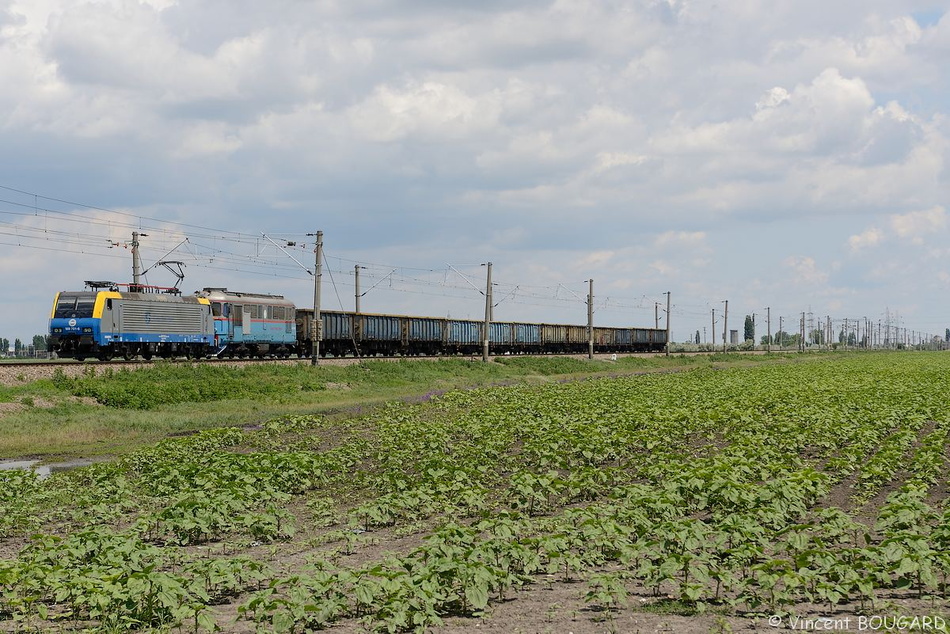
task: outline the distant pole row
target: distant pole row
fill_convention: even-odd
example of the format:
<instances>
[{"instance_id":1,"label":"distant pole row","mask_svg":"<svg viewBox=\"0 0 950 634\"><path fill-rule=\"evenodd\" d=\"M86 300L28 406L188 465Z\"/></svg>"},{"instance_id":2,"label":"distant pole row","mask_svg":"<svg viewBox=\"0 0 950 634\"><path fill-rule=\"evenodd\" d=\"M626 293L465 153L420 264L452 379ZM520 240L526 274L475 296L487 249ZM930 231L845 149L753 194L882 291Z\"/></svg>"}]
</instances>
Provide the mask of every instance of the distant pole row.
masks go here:
<instances>
[{"instance_id":1,"label":"distant pole row","mask_svg":"<svg viewBox=\"0 0 950 634\"><path fill-rule=\"evenodd\" d=\"M313 303L314 317L313 321L315 332L311 333L312 346L311 355L311 365L319 365L319 349L322 338L321 294L323 247L323 231L307 234L316 237L314 274L314 296ZM492 262L483 263L486 268L485 313L482 337L482 361L489 361L489 356L491 333L491 325L493 321L493 303ZM588 358L593 360L595 345L593 318L594 294L594 279L588 279L587 316L587 332ZM360 270L367 268L356 264L354 268L355 291L354 295L355 311L358 315L361 311ZM667 290L666 325L666 356L670 355L670 329L671 293ZM659 330L659 302L656 306L656 329ZM133 234L133 243L139 235Z\"/></svg>"},{"instance_id":2,"label":"distant pole row","mask_svg":"<svg viewBox=\"0 0 950 634\"><path fill-rule=\"evenodd\" d=\"M859 320L843 319L837 343L846 348L862 348L869 349L934 346L935 338L930 335L891 324L891 313L888 309L884 323L878 319L875 329L875 323L866 317ZM316 236L314 276L314 332L312 336L311 363L316 366L319 362L319 349L322 338L321 295L323 244L323 231L318 231L310 236ZM833 319L827 315L824 325L818 318L819 328L814 328L814 319L809 311L807 324L804 310L800 315L797 348L802 353L811 345L831 349L834 345ZM485 315L482 340L483 360L488 362L493 318L492 263L486 262ZM587 336L588 358L593 360L595 345L593 314L594 298L594 279L588 279L587 314ZM671 350L671 291L666 291L666 337L665 354L669 357ZM729 300L724 300L722 338L723 352L729 351L730 333L728 329L728 316ZM366 268L356 264L354 268L355 286L355 312L361 313L360 269ZM776 335L779 348L784 348L789 336L784 330L784 317L779 315L779 328ZM767 353L772 351L771 307L766 307L767 336L765 343ZM712 349L716 349L716 308L711 308ZM141 262L133 257L133 284L139 284ZM660 302L654 302L655 328L659 330ZM133 255L137 255L139 233L133 232ZM755 320L753 315L752 328L754 345Z\"/></svg>"},{"instance_id":3,"label":"distant pole row","mask_svg":"<svg viewBox=\"0 0 950 634\"><path fill-rule=\"evenodd\" d=\"M889 322L893 316L889 310L885 320L874 321L864 316L860 319L844 318L837 322L841 326L836 337L834 327L836 323L831 316L814 318L811 312L802 311L799 315L798 334L793 336L784 331L784 316L779 316L779 329L773 338L771 326L771 307L766 307L767 317L767 333L764 343L767 352L771 352L773 341L782 349L795 339L797 351L804 352L809 348L832 349L840 346L846 349L936 348L945 349L950 341L916 330L911 330ZM730 335L727 324L728 300L723 300L724 307L723 328L723 351L727 351L731 342L726 338ZM716 350L716 308L711 308L712 332L712 348ZM754 346L755 316L753 312L751 319Z\"/></svg>"}]
</instances>

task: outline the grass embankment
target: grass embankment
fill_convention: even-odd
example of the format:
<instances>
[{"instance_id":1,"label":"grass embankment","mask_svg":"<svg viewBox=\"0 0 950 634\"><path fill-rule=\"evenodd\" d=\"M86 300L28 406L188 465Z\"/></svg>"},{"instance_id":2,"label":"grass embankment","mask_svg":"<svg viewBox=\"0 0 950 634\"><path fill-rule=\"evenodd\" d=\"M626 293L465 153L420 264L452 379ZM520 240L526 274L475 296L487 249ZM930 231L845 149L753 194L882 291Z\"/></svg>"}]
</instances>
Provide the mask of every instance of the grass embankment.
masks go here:
<instances>
[{"instance_id":1,"label":"grass embankment","mask_svg":"<svg viewBox=\"0 0 950 634\"><path fill-rule=\"evenodd\" d=\"M784 357L729 355L653 357L624 357L615 362L559 357L501 357L488 364L461 359L427 361L369 361L348 366L272 365L229 366L200 364L159 364L135 370L90 366L86 374L73 378L62 375L16 387L0 387L0 404L10 404L0 411L0 457L96 455L120 454L171 435L224 426L251 426L279 416L354 410L392 400L422 398L432 392L510 382L540 382L592 375L619 374L721 365L770 362Z\"/></svg>"}]
</instances>

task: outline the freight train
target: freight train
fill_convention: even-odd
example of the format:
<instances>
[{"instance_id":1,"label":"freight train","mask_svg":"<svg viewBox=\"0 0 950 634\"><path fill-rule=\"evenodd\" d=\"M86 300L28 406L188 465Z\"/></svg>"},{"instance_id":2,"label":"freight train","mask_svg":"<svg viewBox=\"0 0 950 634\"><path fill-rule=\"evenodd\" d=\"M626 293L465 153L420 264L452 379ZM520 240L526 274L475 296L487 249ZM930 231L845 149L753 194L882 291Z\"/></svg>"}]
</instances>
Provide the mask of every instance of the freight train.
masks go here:
<instances>
[{"instance_id":1,"label":"freight train","mask_svg":"<svg viewBox=\"0 0 950 634\"><path fill-rule=\"evenodd\" d=\"M320 356L396 356L478 354L482 349L484 322L435 317L321 311L320 329L314 329L314 310L298 308L281 295L236 292L223 288L206 288L190 296L181 296L176 290L140 285L122 285L109 282L86 282L88 290L57 293L50 318L50 350L62 358L109 360L118 357L126 358L223 357L232 358L310 356L315 333L320 335ZM541 323L491 322L489 329L489 347L492 354L582 353L588 351L588 330L586 326ZM666 348L665 329L594 327L593 332L594 352L656 352Z\"/></svg>"}]
</instances>

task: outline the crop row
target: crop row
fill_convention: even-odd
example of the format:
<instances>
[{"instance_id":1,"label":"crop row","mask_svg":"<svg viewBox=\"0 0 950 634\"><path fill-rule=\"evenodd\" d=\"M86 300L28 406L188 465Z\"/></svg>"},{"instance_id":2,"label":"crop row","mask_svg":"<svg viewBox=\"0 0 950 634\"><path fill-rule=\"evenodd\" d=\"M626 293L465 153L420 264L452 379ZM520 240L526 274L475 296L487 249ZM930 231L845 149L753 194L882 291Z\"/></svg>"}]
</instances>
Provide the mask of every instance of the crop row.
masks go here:
<instances>
[{"instance_id":1,"label":"crop row","mask_svg":"<svg viewBox=\"0 0 950 634\"><path fill-rule=\"evenodd\" d=\"M119 460L42 481L26 473L0 473L0 532L10 535L40 534L12 560L0 562L0 617L35 623L69 620L105 627L176 625L211 630L217 602L238 602L241 616L266 630L298 631L346 618L366 619L372 627L397 631L438 623L446 614L472 615L543 573L588 580L586 600L613 610L635 587L695 604L716 604L742 613L793 611L798 603L876 603L883 590L947 600L949 514L938 498L946 483L950 406L941 394L948 363L941 355L875 355L748 368L456 391L419 405L394 404L357 418L338 420L304 416L272 421L253 433L227 428L167 441ZM245 557L197 557L194 544L219 543L236 553L254 542L291 542L322 560L328 535L347 539L347 549L360 546L354 536L384 528L433 531L420 548L353 568L324 561L309 570L271 568ZM880 508L861 509L886 487L899 488ZM871 525L858 521L859 514L877 517Z\"/></svg>"}]
</instances>

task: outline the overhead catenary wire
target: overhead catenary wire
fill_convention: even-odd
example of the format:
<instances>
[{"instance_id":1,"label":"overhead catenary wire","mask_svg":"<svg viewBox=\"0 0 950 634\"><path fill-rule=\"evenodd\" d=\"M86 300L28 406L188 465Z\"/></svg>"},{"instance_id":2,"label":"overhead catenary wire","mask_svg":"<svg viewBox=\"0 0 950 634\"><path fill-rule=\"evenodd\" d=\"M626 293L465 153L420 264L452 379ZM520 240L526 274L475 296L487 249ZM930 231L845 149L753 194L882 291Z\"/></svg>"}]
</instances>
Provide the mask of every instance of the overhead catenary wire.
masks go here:
<instances>
[{"instance_id":1,"label":"overhead catenary wire","mask_svg":"<svg viewBox=\"0 0 950 634\"><path fill-rule=\"evenodd\" d=\"M264 278L294 280L309 279L285 257L310 243L304 232L269 232L265 235L159 218L140 213L92 205L0 184L0 189L14 194L0 197L0 245L76 255L93 255L118 259L126 257L113 251L128 245L125 235L131 230L147 231L151 236L142 250L167 252L156 263L181 248L189 266ZM388 280L391 292L470 300L473 288L481 296L485 292L470 280L464 269L480 265L446 265L449 268L384 264L335 255L324 257L329 274L339 273L341 269L331 267L330 262L358 264L367 268L366 277L372 283L367 291L376 290ZM495 305L506 304L541 308L568 309L586 302L570 285L559 282L545 285L499 281L492 285L502 297ZM920 329L912 329L903 316L898 317L891 312L889 316L882 313L879 318L847 317L850 331L852 322L879 322L883 338L923 336ZM604 294L593 306L602 313L629 315L633 311L646 310L645 295L634 297ZM671 314L699 321L708 318L708 304L680 302L669 307ZM924 315L914 321L924 328L936 326L942 333L944 321ZM799 324L801 311L785 311L784 319L788 325ZM268 239L279 237L295 246L283 249ZM836 337L845 318L835 318L833 331ZM454 272L465 283L455 283L449 273ZM772 318L775 323L781 314L777 310ZM30 199L15 200L17 194ZM862 336L869 328L861 325ZM827 328L820 324L821 333Z\"/></svg>"},{"instance_id":2,"label":"overhead catenary wire","mask_svg":"<svg viewBox=\"0 0 950 634\"><path fill-rule=\"evenodd\" d=\"M260 237L246 234L239 240L230 236L208 235L211 244L190 238L168 228L158 227L147 230L161 233L162 240L152 239L151 243L176 240L169 250L166 242L166 255L187 245L190 265L198 268L225 271L265 278L307 279L297 273L297 267L283 261L275 254L264 254L260 247ZM64 253L87 255L93 253L118 260L125 257L106 252L126 244L109 236L59 230L51 226L40 227L0 221L0 234L16 239L4 241L0 244ZM459 299L466 299L473 286L467 276L460 274L466 285L448 283L445 273L449 271L460 273L458 266L450 265L447 269L397 266L369 263L367 267L386 267L384 276L376 274L370 269L367 276L375 281L369 289L375 289L389 278L393 292ZM545 308L554 308L583 304L585 300L566 284L552 285L507 284L501 281L494 284L501 292L510 289L499 303ZM610 295L594 305L598 311L617 313L644 308L644 297L616 299ZM696 304L678 305L671 306L671 312L676 315L701 318L707 312ZM238 244L255 245L255 254L248 254L220 246L221 242L232 245ZM102 222L97 225L114 231L116 222ZM39 245L36 241L57 242L55 247ZM793 324L797 316L790 313L783 318ZM561 289L569 292L572 297L559 295ZM335 256L336 261L356 261ZM68 239L69 246L63 246L63 239ZM441 279L431 279L427 274ZM300 235L288 233L280 235Z\"/></svg>"},{"instance_id":3,"label":"overhead catenary wire","mask_svg":"<svg viewBox=\"0 0 950 634\"><path fill-rule=\"evenodd\" d=\"M224 233L253 237L252 234L245 234L237 231L216 229L199 225L174 221L160 220L139 214L114 210L73 201L48 196L11 187L6 185L0 184L0 189L15 192L33 197L34 201L41 199L87 209L134 218L140 221L145 220L169 224L174 224L180 226Z\"/></svg>"},{"instance_id":4,"label":"overhead catenary wire","mask_svg":"<svg viewBox=\"0 0 950 634\"><path fill-rule=\"evenodd\" d=\"M122 226L129 228L143 228L150 231L161 231L164 236L174 238L177 242L166 255L185 243L192 248L188 253L193 266L222 270L231 270L250 274L281 277L281 273L246 269L248 265L268 267L289 273L295 268L269 256L262 257L260 250L254 255L243 254L211 244L204 243L195 238L203 237L232 243L259 244L259 236L234 232L223 235L212 229L198 225L185 225L215 231L214 235L199 234L194 237L182 236L179 231L171 231L166 227L148 226L141 222L144 217L124 212L114 212L141 221L136 223L109 221L94 221L90 223L113 231ZM527 300L510 302L525 305L552 306L552 299L549 294L555 292L553 287L535 286L516 284L510 286L509 295L519 291ZM397 276L396 272L403 271L417 273L443 273L442 269L415 267L398 267L369 263L364 266L385 266L391 281L401 277L400 283L417 286L436 285L434 281L414 275ZM118 245L114 238L100 235L94 236L68 232L59 232L59 237L69 237L73 243L83 245L89 249L101 247L103 243L111 249ZM20 236L20 232L37 237L48 237L51 232L47 229L19 225L11 235ZM613 301L617 309L632 309L642 307L642 301L626 302L609 297L602 303L604 308ZM482 293L457 266L448 266L471 287ZM554 303L572 304L571 299L554 297ZM113 213L104 208L76 203L86 208ZM444 278L438 285L444 287L464 288L457 285L448 284ZM557 286L571 292L579 301L583 302L575 292L563 284ZM22 246L30 247L37 245L18 242ZM64 199L44 197L44 199L61 201ZM32 216L37 211L30 206L29 211ZM53 211L69 217L69 213ZM150 218L144 218L151 222L160 222ZM297 234L285 233L280 235L292 236ZM353 260L337 257L339 261ZM504 291L504 285L499 283L500 290ZM290 279L298 276L287 274Z\"/></svg>"}]
</instances>

